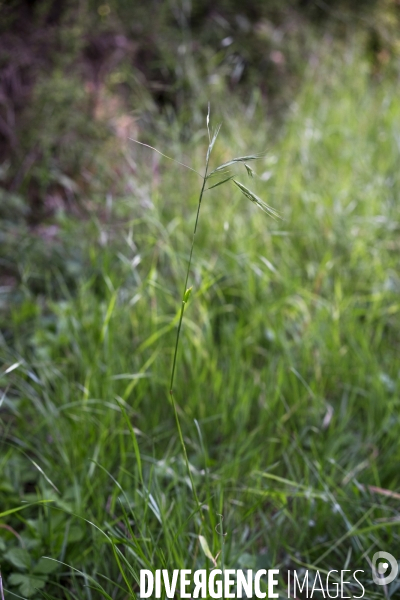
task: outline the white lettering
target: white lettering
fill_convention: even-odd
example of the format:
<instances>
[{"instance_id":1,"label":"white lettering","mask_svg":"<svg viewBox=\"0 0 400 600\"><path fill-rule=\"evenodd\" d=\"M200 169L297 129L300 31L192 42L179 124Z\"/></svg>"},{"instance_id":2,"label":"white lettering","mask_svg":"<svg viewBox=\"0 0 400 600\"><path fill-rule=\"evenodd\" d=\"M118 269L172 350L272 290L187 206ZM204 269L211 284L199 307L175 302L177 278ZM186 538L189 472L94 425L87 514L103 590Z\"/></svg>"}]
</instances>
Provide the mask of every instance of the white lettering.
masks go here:
<instances>
[{"instance_id":1,"label":"white lettering","mask_svg":"<svg viewBox=\"0 0 400 600\"><path fill-rule=\"evenodd\" d=\"M295 598L297 594L296 589L296 582L299 587L299 591L302 592L305 585L306 585L306 595L308 598L308 570L306 570L302 585L301 587L300 584L296 571L294 571L293 592Z\"/></svg>"},{"instance_id":2,"label":"white lettering","mask_svg":"<svg viewBox=\"0 0 400 600\"><path fill-rule=\"evenodd\" d=\"M266 575L267 571L265 569L261 569L257 571L257 572L254 579L254 591L257 598L263 598L267 597L265 592L261 592L260 585L260 580L263 575Z\"/></svg>"},{"instance_id":3,"label":"white lettering","mask_svg":"<svg viewBox=\"0 0 400 600\"><path fill-rule=\"evenodd\" d=\"M335 582L336 583L331 584L332 586L336 586L336 595L331 595L329 589L330 591L329 584L329 578L331 573L338 573L338 571L336 570L330 570L327 575L326 582L326 588L327 594L329 598L338 598L339 594L339 584Z\"/></svg>"},{"instance_id":4,"label":"white lettering","mask_svg":"<svg viewBox=\"0 0 400 600\"><path fill-rule=\"evenodd\" d=\"M179 574L179 570L175 569L173 572L171 583L169 581L169 577L168 572L169 571L165 570L162 571L165 589L167 598L174 598L175 594L176 587Z\"/></svg>"},{"instance_id":5,"label":"white lettering","mask_svg":"<svg viewBox=\"0 0 400 600\"><path fill-rule=\"evenodd\" d=\"M155 598L161 598L161 572L158 568L155 572Z\"/></svg>"},{"instance_id":6,"label":"white lettering","mask_svg":"<svg viewBox=\"0 0 400 600\"><path fill-rule=\"evenodd\" d=\"M278 580L274 579L274 575L279 575L279 570L277 569L269 569L268 572L268 598L279 598L279 593L275 592L274 591L274 587L278 585Z\"/></svg>"},{"instance_id":7,"label":"white lettering","mask_svg":"<svg viewBox=\"0 0 400 600\"><path fill-rule=\"evenodd\" d=\"M356 570L353 574L353 576L354 578L361 587L363 591L361 596L354 596L355 599L359 598L363 598L365 593L365 589L362 583L357 579L356 574L356 573L361 572L365 572L362 570Z\"/></svg>"},{"instance_id":8,"label":"white lettering","mask_svg":"<svg viewBox=\"0 0 400 600\"><path fill-rule=\"evenodd\" d=\"M191 573L191 570L181 570L180 587L180 594L181 598L191 598L191 593L186 591L186 587L192 583L188 577Z\"/></svg>"},{"instance_id":9,"label":"white lettering","mask_svg":"<svg viewBox=\"0 0 400 600\"><path fill-rule=\"evenodd\" d=\"M198 598L207 598L207 585L206 579L207 571L204 569L194 571L194 581L195 587L193 593L193 598L197 599ZM199 594L201 590L201 596Z\"/></svg>"},{"instance_id":10,"label":"white lettering","mask_svg":"<svg viewBox=\"0 0 400 600\"><path fill-rule=\"evenodd\" d=\"M140 598L148 598L152 595L153 591L154 583L154 578L153 574L150 570L142 569L140 571Z\"/></svg>"},{"instance_id":11,"label":"white lettering","mask_svg":"<svg viewBox=\"0 0 400 600\"><path fill-rule=\"evenodd\" d=\"M253 573L251 569L247 571L247 580L242 570L238 570L237 575L237 598L242 598L243 591L246 598L252 598L253 594Z\"/></svg>"},{"instance_id":12,"label":"white lettering","mask_svg":"<svg viewBox=\"0 0 400 600\"><path fill-rule=\"evenodd\" d=\"M343 574L346 572L350 572L350 570L348 569L346 570L342 570L341 573L341 598L351 598L351 596L344 596L343 588L344 584L351 583L343 580Z\"/></svg>"},{"instance_id":13,"label":"white lettering","mask_svg":"<svg viewBox=\"0 0 400 600\"><path fill-rule=\"evenodd\" d=\"M230 587L234 585L235 581L232 576L234 576L236 571L232 569L227 569L225 570L224 571L224 597L227 598L235 598L235 594L234 592L230 592Z\"/></svg>"},{"instance_id":14,"label":"white lettering","mask_svg":"<svg viewBox=\"0 0 400 600\"><path fill-rule=\"evenodd\" d=\"M223 581L219 580L215 583L215 578L217 575L221 576L223 572L219 569L214 569L216 570L211 571L209 579L209 595L213 598L221 599L222 597L222 582Z\"/></svg>"},{"instance_id":15,"label":"white lettering","mask_svg":"<svg viewBox=\"0 0 400 600\"><path fill-rule=\"evenodd\" d=\"M325 598L325 594L319 571L317 571L315 577L310 597L313 598L313 595L315 591L321 591L323 595L324 599ZM316 587L317 579L319 580L320 587Z\"/></svg>"}]
</instances>

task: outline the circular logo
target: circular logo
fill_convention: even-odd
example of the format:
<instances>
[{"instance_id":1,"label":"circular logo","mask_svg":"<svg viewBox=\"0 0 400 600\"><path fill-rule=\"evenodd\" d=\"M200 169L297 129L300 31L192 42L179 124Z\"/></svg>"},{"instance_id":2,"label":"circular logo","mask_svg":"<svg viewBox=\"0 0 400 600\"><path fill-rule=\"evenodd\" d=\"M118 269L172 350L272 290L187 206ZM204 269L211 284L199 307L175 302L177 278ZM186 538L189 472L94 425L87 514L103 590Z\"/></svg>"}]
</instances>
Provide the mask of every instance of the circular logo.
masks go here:
<instances>
[{"instance_id":1,"label":"circular logo","mask_svg":"<svg viewBox=\"0 0 400 600\"><path fill-rule=\"evenodd\" d=\"M382 551L378 551L380 552L375 553L372 560L372 573L373 581L378 585L385 585L389 584L396 579L398 574L399 568L397 561L395 557L389 553ZM377 562L383 560L384 562Z\"/></svg>"}]
</instances>

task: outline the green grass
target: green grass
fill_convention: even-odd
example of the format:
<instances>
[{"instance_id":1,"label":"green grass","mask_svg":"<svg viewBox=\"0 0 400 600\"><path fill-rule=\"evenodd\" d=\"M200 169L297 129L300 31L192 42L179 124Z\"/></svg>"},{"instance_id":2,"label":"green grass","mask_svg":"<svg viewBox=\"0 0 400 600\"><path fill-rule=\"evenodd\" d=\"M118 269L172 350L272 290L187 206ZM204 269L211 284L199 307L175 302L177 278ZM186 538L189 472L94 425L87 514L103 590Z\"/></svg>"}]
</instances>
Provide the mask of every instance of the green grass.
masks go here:
<instances>
[{"instance_id":1,"label":"green grass","mask_svg":"<svg viewBox=\"0 0 400 600\"><path fill-rule=\"evenodd\" d=\"M398 273L400 108L396 83L389 77L374 81L362 59L349 51L347 56L325 59L308 73L280 134L273 137L261 105L251 114L227 113L215 149L211 167L248 152L267 151L253 167L259 176L250 183L257 194L281 213L284 220L269 220L228 183L204 194L189 283L194 288L184 314L176 371L175 402L203 520L194 499L168 393L179 311L179 295L185 276L201 180L197 175L164 159L154 169L150 150L131 145L138 172L125 175L133 190L115 200L111 209L82 221L60 214L57 242L33 241L30 233L3 220L2 237L7 249L6 267L15 271L19 286L8 291L2 306L2 369L0 513L1 522L0 555L5 589L22 596L42 597L30 588L45 583L45 598L126 598L136 594L139 568L198 568L212 565L199 544L199 528L219 566L292 569L308 564L320 569L363 569L368 598L382 598L384 592L373 585L367 560L377 549L399 554L398 500L369 490L368 485L399 491L399 278ZM203 164L208 141L206 128L190 143L159 141L157 148L200 171ZM53 500L2 516L3 512L41 500ZM239 182L248 179L244 166L235 167ZM43 555L61 562L39 563ZM170 140L179 139L176 129L170 129Z\"/></svg>"}]
</instances>

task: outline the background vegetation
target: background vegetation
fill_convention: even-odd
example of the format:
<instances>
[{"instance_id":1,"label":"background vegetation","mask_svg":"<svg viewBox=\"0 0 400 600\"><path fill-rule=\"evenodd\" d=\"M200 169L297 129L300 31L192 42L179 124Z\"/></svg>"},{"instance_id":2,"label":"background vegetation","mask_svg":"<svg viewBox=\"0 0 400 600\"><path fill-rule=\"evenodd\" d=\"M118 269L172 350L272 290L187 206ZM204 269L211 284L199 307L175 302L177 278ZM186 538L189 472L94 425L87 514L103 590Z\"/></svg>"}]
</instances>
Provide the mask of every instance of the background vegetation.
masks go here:
<instances>
[{"instance_id":1,"label":"background vegetation","mask_svg":"<svg viewBox=\"0 0 400 600\"><path fill-rule=\"evenodd\" d=\"M280 568L282 598L287 569L363 569L367 598L397 597L399 581L381 589L373 585L368 560L377 549L399 554L399 290L399 144L400 136L398 2L333 3L296 1L136 2L1 2L0 75L0 245L0 346L0 565L7 597L88 599L136 597L139 568L211 568L218 553L218 565L234 568ZM242 164L232 169L236 177L282 214L282 220L270 220L228 185L215 188L204 196L190 282L194 289L184 317L175 386L178 409L192 475L202 507L202 518L194 500L168 394L178 312L201 181L198 175L129 140L137 139L202 172L208 142L205 117L210 100L212 125L223 124L212 158L213 167L236 156L263 151L251 182Z\"/></svg>"}]
</instances>

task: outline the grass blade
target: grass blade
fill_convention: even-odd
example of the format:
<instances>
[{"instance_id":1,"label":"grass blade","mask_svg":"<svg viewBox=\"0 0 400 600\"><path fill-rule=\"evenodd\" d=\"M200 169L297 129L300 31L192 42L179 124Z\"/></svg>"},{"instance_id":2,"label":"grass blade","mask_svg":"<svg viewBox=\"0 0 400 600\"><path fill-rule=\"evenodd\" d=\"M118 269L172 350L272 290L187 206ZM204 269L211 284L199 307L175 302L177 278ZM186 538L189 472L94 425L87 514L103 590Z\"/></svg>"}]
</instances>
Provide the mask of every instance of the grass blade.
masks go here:
<instances>
[{"instance_id":1,"label":"grass blade","mask_svg":"<svg viewBox=\"0 0 400 600\"><path fill-rule=\"evenodd\" d=\"M139 447L136 434L129 418L127 414L125 409L120 401L116 397L116 401L127 424L131 434L131 437L134 448L135 455L138 467L139 472L139 476L142 486L144 487L143 475L142 470L142 465Z\"/></svg>"},{"instance_id":2,"label":"grass blade","mask_svg":"<svg viewBox=\"0 0 400 600\"><path fill-rule=\"evenodd\" d=\"M30 503L25 504L21 506L7 510L1 513L0 514L0 518L4 518L4 517L9 515L20 511L33 506L46 503L53 502L53 500L41 500L41 501Z\"/></svg>"},{"instance_id":3,"label":"grass blade","mask_svg":"<svg viewBox=\"0 0 400 600\"><path fill-rule=\"evenodd\" d=\"M240 157L234 158L229 161L218 166L217 168L210 172L209 176L211 176L215 173L219 172L227 167L237 163L243 163L262 158L262 154L258 154L256 155L251 155Z\"/></svg>"},{"instance_id":4,"label":"grass blade","mask_svg":"<svg viewBox=\"0 0 400 600\"><path fill-rule=\"evenodd\" d=\"M237 186L246 198L247 198L262 210L268 214L273 218L282 218L278 212L267 204L260 198L245 186L236 180L232 179L233 183Z\"/></svg>"},{"instance_id":5,"label":"grass blade","mask_svg":"<svg viewBox=\"0 0 400 600\"><path fill-rule=\"evenodd\" d=\"M216 140L219 133L221 126L221 122L217 127L212 138L212 139L209 144L206 157L206 162L208 163L210 155Z\"/></svg>"},{"instance_id":6,"label":"grass blade","mask_svg":"<svg viewBox=\"0 0 400 600\"><path fill-rule=\"evenodd\" d=\"M208 191L223 184L232 179L233 179L233 176L230 176L226 178L211 186L206 189L205 191Z\"/></svg>"}]
</instances>

